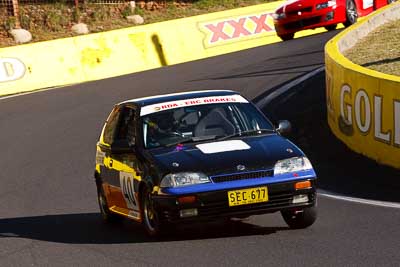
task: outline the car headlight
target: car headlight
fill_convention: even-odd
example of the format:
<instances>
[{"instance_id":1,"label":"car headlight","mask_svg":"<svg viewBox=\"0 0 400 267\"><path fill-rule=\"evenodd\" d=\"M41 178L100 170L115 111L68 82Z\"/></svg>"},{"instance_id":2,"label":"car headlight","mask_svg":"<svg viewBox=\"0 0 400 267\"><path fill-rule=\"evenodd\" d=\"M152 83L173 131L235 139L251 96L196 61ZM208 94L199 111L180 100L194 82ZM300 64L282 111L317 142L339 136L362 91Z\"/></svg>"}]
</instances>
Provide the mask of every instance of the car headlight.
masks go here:
<instances>
[{"instance_id":1,"label":"car headlight","mask_svg":"<svg viewBox=\"0 0 400 267\"><path fill-rule=\"evenodd\" d=\"M177 187L189 185L206 183L210 182L210 180L208 176L203 173L187 172L183 172L179 173L169 174L164 177L161 182L160 187Z\"/></svg>"},{"instance_id":2,"label":"car headlight","mask_svg":"<svg viewBox=\"0 0 400 267\"><path fill-rule=\"evenodd\" d=\"M316 9L319 10L326 8L331 7L336 5L336 1L326 1L328 2L321 3L316 5Z\"/></svg>"},{"instance_id":3,"label":"car headlight","mask_svg":"<svg viewBox=\"0 0 400 267\"><path fill-rule=\"evenodd\" d=\"M274 170L274 175L279 174L294 172L307 170L311 170L313 168L308 158L304 157L292 157L294 158L290 158L278 161L275 165Z\"/></svg>"},{"instance_id":4,"label":"car headlight","mask_svg":"<svg viewBox=\"0 0 400 267\"><path fill-rule=\"evenodd\" d=\"M278 20L286 18L286 14L284 13L275 13L272 15L275 20Z\"/></svg>"}]
</instances>

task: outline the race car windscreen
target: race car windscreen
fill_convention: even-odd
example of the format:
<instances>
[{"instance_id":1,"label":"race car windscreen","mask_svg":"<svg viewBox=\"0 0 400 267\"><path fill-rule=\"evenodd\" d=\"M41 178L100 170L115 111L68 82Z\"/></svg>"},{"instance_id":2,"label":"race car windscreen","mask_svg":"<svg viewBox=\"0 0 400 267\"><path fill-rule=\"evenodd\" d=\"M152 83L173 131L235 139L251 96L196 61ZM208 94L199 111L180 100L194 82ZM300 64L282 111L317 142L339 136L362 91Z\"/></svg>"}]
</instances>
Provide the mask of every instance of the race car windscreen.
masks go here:
<instances>
[{"instance_id":1,"label":"race car windscreen","mask_svg":"<svg viewBox=\"0 0 400 267\"><path fill-rule=\"evenodd\" d=\"M171 146L186 143L198 142L208 140L222 140L240 136L255 135L274 132L272 124L253 106L248 103L219 103L217 104L212 104L183 107L161 111L142 116L143 136L144 144L146 148L153 148L163 146Z\"/></svg>"}]
</instances>

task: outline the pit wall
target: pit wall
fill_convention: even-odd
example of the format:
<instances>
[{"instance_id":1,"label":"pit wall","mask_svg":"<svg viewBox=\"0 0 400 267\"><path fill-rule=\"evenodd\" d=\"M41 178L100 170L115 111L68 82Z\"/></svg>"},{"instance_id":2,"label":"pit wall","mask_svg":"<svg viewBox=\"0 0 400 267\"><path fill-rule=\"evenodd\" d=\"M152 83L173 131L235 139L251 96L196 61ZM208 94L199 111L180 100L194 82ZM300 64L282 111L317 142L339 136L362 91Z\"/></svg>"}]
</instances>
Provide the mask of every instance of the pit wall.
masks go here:
<instances>
[{"instance_id":1,"label":"pit wall","mask_svg":"<svg viewBox=\"0 0 400 267\"><path fill-rule=\"evenodd\" d=\"M197 16L94 34L5 48L0 48L0 95L5 95L96 80L123 75L224 54L273 43L280 41L275 32L273 23L272 14L284 1L275 2ZM325 30L322 29L299 32L296 37L318 33Z\"/></svg>"},{"instance_id":2,"label":"pit wall","mask_svg":"<svg viewBox=\"0 0 400 267\"><path fill-rule=\"evenodd\" d=\"M381 73L355 64L343 56L343 51L350 48L361 38L365 36L374 29L390 21L400 19L400 3L397 2L375 12L359 23L343 31L328 42L325 48L326 80L326 88L328 119L328 123L333 133L351 149L368 157L375 160L379 163L391 166L400 169L400 77Z\"/></svg>"}]
</instances>

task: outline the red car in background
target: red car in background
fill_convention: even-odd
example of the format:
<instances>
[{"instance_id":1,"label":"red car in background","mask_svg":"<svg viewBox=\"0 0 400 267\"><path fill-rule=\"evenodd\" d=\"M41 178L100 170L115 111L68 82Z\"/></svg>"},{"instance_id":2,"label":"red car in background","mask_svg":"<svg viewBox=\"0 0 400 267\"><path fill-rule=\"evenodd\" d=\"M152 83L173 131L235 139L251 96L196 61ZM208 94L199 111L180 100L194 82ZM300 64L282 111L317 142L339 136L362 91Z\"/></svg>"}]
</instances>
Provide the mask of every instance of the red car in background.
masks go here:
<instances>
[{"instance_id":1,"label":"red car in background","mask_svg":"<svg viewBox=\"0 0 400 267\"><path fill-rule=\"evenodd\" d=\"M282 6L275 11L274 18L274 23L277 34L283 41L293 39L295 33L302 30L309 29L314 29L320 27L324 27L328 30L336 30L337 24L342 23L347 27L355 23L359 17L366 16L375 10L380 8L395 1L396 0L310 0L289 0Z\"/></svg>"}]
</instances>

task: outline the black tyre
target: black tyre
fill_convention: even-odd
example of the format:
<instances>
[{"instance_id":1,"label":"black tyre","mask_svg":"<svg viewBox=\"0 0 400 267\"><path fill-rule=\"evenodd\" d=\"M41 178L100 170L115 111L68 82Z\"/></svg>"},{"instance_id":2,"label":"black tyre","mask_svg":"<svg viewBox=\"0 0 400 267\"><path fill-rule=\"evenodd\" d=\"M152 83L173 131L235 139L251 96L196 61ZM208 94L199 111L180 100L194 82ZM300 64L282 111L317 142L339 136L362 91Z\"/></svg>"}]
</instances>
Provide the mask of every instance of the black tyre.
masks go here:
<instances>
[{"instance_id":1,"label":"black tyre","mask_svg":"<svg viewBox=\"0 0 400 267\"><path fill-rule=\"evenodd\" d=\"M100 185L99 184L97 190L98 196L98 200L101 216L103 220L104 221L108 223L113 223L121 221L123 218L120 216L110 211L108 205L107 206L107 202L102 186Z\"/></svg>"},{"instance_id":2,"label":"black tyre","mask_svg":"<svg viewBox=\"0 0 400 267\"><path fill-rule=\"evenodd\" d=\"M329 31L335 30L337 28L337 24L335 24L331 25L325 26L325 29Z\"/></svg>"},{"instance_id":3,"label":"black tyre","mask_svg":"<svg viewBox=\"0 0 400 267\"><path fill-rule=\"evenodd\" d=\"M397 0L387 0L387 4L390 4L395 2Z\"/></svg>"},{"instance_id":4,"label":"black tyre","mask_svg":"<svg viewBox=\"0 0 400 267\"><path fill-rule=\"evenodd\" d=\"M317 212L316 207L309 207L311 208L306 208L299 212L293 211L282 211L281 213L283 218L290 228L295 229L301 229L306 228L310 226L316 221L317 217Z\"/></svg>"},{"instance_id":5,"label":"black tyre","mask_svg":"<svg viewBox=\"0 0 400 267\"><path fill-rule=\"evenodd\" d=\"M142 221L143 226L147 234L152 237L158 236L162 235L167 234L168 230L170 229L166 223L162 223L159 218L158 212L155 210L150 191L149 192L148 188L144 188L142 191L141 195L142 215L143 220Z\"/></svg>"},{"instance_id":6,"label":"black tyre","mask_svg":"<svg viewBox=\"0 0 400 267\"><path fill-rule=\"evenodd\" d=\"M287 34L277 35L284 41L292 40L294 37L294 33L289 33L291 34Z\"/></svg>"},{"instance_id":7,"label":"black tyre","mask_svg":"<svg viewBox=\"0 0 400 267\"><path fill-rule=\"evenodd\" d=\"M344 25L347 27L352 25L357 22L358 16L357 9L354 0L347 0L346 3L346 22L344 22Z\"/></svg>"}]
</instances>

